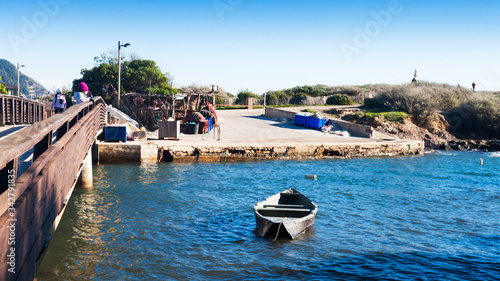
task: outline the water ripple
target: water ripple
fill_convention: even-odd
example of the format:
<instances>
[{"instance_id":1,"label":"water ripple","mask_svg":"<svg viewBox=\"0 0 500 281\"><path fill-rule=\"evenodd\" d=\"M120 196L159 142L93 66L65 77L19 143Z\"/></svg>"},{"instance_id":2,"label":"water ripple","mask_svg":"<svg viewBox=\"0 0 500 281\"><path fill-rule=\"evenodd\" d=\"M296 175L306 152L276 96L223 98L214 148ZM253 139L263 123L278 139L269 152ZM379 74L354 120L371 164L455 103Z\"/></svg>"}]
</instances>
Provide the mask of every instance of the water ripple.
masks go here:
<instances>
[{"instance_id":1,"label":"water ripple","mask_svg":"<svg viewBox=\"0 0 500 281\"><path fill-rule=\"evenodd\" d=\"M91 190L76 190L50 246L37 276L38 280L323 280L498 280L500 255L499 240L500 158L491 154L450 152L414 157L236 163L204 164L200 163L188 164L110 165L94 167L95 188ZM295 241L270 240L259 237L256 231L252 208L256 201L290 187L297 188L318 203L319 209L315 225ZM318 181L305 180L304 174L318 174ZM488 158L484 166L479 166L478 158Z\"/></svg>"}]
</instances>

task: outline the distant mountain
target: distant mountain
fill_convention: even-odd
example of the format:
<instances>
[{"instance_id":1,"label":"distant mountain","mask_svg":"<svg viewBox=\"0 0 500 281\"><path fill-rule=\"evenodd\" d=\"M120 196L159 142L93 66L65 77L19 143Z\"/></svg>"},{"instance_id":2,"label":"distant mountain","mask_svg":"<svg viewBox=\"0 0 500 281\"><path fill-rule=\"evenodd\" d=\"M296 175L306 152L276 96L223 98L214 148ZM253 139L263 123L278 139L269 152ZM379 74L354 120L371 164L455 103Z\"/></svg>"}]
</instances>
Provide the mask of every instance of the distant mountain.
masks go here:
<instances>
[{"instance_id":1,"label":"distant mountain","mask_svg":"<svg viewBox=\"0 0 500 281\"><path fill-rule=\"evenodd\" d=\"M28 85L33 87L34 92L37 97L47 94L48 90L44 88L41 84L34 79L22 74L22 67L20 70L20 85L22 94L28 97L29 93ZM13 85L17 85L17 66L4 59L0 59L0 75L2 78L1 82Z\"/></svg>"}]
</instances>

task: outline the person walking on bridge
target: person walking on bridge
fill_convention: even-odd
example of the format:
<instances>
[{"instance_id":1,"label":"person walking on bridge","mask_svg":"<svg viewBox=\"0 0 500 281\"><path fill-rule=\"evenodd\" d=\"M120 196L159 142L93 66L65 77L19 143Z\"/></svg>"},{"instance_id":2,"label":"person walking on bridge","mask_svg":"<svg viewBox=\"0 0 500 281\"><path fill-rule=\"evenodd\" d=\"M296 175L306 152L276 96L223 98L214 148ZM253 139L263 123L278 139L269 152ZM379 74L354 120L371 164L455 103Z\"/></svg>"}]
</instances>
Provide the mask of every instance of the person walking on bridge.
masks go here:
<instances>
[{"instance_id":1,"label":"person walking on bridge","mask_svg":"<svg viewBox=\"0 0 500 281\"><path fill-rule=\"evenodd\" d=\"M51 105L51 109L54 109L55 107L55 112L56 114L61 113L66 109L66 99L61 89L57 89L57 91L54 97Z\"/></svg>"},{"instance_id":2,"label":"person walking on bridge","mask_svg":"<svg viewBox=\"0 0 500 281\"><path fill-rule=\"evenodd\" d=\"M74 93L74 97L76 104L89 101L92 97L92 95L88 87L85 82L81 82L79 85L79 91Z\"/></svg>"}]
</instances>

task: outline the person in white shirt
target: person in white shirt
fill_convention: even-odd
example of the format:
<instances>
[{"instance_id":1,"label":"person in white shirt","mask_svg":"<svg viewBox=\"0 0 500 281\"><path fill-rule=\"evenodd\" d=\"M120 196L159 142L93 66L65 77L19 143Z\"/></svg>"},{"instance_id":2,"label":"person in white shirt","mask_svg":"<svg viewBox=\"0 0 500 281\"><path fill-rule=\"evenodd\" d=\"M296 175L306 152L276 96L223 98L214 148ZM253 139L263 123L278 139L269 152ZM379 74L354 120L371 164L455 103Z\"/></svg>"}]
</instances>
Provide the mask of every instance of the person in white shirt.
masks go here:
<instances>
[{"instance_id":1,"label":"person in white shirt","mask_svg":"<svg viewBox=\"0 0 500 281\"><path fill-rule=\"evenodd\" d=\"M91 92L90 92L88 87L85 82L81 82L79 86L79 90L78 92L74 92L74 96L73 97L77 105L78 104L84 102L90 101L90 100L92 96Z\"/></svg>"},{"instance_id":2,"label":"person in white shirt","mask_svg":"<svg viewBox=\"0 0 500 281\"><path fill-rule=\"evenodd\" d=\"M51 109L55 108L55 113L62 113L66 108L66 99L61 89L57 89L56 95L54 97L53 101L51 105Z\"/></svg>"}]
</instances>

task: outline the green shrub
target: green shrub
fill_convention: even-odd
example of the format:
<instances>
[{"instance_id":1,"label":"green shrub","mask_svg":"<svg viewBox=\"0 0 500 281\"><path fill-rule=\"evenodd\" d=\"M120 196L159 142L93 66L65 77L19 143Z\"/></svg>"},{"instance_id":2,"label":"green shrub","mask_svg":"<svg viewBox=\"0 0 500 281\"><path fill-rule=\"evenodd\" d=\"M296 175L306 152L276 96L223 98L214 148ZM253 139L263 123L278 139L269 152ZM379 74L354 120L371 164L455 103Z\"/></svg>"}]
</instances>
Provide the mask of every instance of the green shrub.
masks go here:
<instances>
[{"instance_id":1,"label":"green shrub","mask_svg":"<svg viewBox=\"0 0 500 281\"><path fill-rule=\"evenodd\" d=\"M297 86L293 88L283 90L284 93L288 96L298 96L296 95L303 96L309 96L314 97L319 96L323 96L327 95L326 85L317 85L313 86L307 85L303 85L305 86Z\"/></svg>"},{"instance_id":2,"label":"green shrub","mask_svg":"<svg viewBox=\"0 0 500 281\"><path fill-rule=\"evenodd\" d=\"M255 94L247 89L248 90L240 90L237 95L236 104L245 105L247 104L247 100L249 97L253 98L257 100L261 100L263 99L262 97Z\"/></svg>"},{"instance_id":3,"label":"green shrub","mask_svg":"<svg viewBox=\"0 0 500 281\"><path fill-rule=\"evenodd\" d=\"M276 105L284 103L288 103L288 99L286 94L282 91L268 91L266 94L266 104L269 105Z\"/></svg>"},{"instance_id":4,"label":"green shrub","mask_svg":"<svg viewBox=\"0 0 500 281\"><path fill-rule=\"evenodd\" d=\"M353 104L352 99L348 96L344 94L336 94L328 98L326 103L329 105L351 105Z\"/></svg>"},{"instance_id":5,"label":"green shrub","mask_svg":"<svg viewBox=\"0 0 500 281\"><path fill-rule=\"evenodd\" d=\"M216 94L218 95L215 95L216 100L216 104L223 105L225 102L224 98L220 95Z\"/></svg>"},{"instance_id":6,"label":"green shrub","mask_svg":"<svg viewBox=\"0 0 500 281\"><path fill-rule=\"evenodd\" d=\"M465 135L469 135L474 134L481 137L492 138L498 138L500 135L500 99L492 94L480 94L470 98L458 107L446 112L445 116L452 130L457 133Z\"/></svg>"},{"instance_id":7,"label":"green shrub","mask_svg":"<svg viewBox=\"0 0 500 281\"><path fill-rule=\"evenodd\" d=\"M432 94L424 89L404 85L396 87L389 91L381 93L378 97L384 105L393 111L403 111L411 115L414 123L419 126L427 126L433 119L435 112L438 108L438 104Z\"/></svg>"},{"instance_id":8,"label":"green shrub","mask_svg":"<svg viewBox=\"0 0 500 281\"><path fill-rule=\"evenodd\" d=\"M307 98L307 94L303 93L298 93L290 99L289 103L293 105L301 105L305 104L305 102Z\"/></svg>"},{"instance_id":9,"label":"green shrub","mask_svg":"<svg viewBox=\"0 0 500 281\"><path fill-rule=\"evenodd\" d=\"M383 108L384 106L382 101L378 98L365 98L364 101L364 105L366 109L374 109Z\"/></svg>"}]
</instances>

